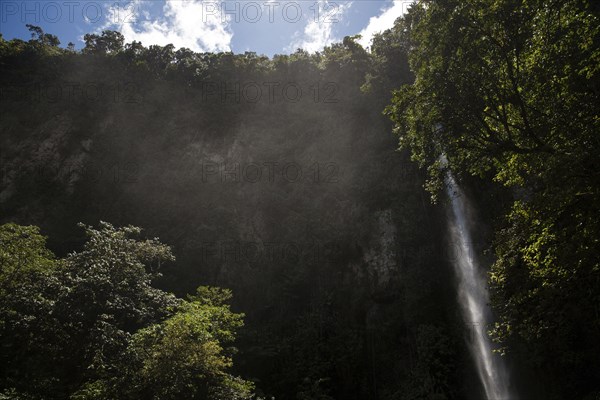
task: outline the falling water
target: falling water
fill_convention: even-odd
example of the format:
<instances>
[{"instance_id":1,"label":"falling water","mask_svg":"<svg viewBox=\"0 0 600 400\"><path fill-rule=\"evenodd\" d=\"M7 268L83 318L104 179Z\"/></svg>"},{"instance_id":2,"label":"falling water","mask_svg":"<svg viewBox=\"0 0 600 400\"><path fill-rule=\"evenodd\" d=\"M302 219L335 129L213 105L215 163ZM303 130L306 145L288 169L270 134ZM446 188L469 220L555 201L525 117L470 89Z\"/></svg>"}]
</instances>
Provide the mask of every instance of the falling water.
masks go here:
<instances>
[{"instance_id":1,"label":"falling water","mask_svg":"<svg viewBox=\"0 0 600 400\"><path fill-rule=\"evenodd\" d=\"M449 215L449 228L452 241L453 262L458 280L458 288L459 300L465 322L472 325L480 325L483 329L490 320L489 298L484 275L479 271L472 244L471 235L467 218L468 204L466 198L456 183L452 175L447 174L446 185L448 195L451 200L451 211ZM488 400L514 400L509 391L507 375L502 362L492 352L491 341L484 332L477 332L473 337L469 345L476 364L478 374Z\"/></svg>"}]
</instances>

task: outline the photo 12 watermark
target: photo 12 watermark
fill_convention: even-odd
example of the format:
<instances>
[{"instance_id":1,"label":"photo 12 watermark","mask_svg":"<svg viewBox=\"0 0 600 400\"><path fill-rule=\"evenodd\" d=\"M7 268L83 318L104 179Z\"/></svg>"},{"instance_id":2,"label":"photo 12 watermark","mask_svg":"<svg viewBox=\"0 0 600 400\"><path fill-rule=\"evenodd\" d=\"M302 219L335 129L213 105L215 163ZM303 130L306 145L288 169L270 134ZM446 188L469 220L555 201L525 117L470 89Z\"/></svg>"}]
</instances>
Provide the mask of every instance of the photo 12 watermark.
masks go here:
<instances>
[{"instance_id":1,"label":"photo 12 watermark","mask_svg":"<svg viewBox=\"0 0 600 400\"><path fill-rule=\"evenodd\" d=\"M21 102L42 104L93 103L137 104L143 101L144 95L138 83L131 81L124 82L114 81L109 83L90 81L82 82L70 81L64 82L57 81L53 82L38 82L19 84L13 84L0 86L0 101L17 103Z\"/></svg>"},{"instance_id":2,"label":"photo 12 watermark","mask_svg":"<svg viewBox=\"0 0 600 400\"><path fill-rule=\"evenodd\" d=\"M204 265L228 263L242 265L248 265L273 262L296 265L315 265L331 263L338 257L341 251L340 244L334 241L316 242L281 241L250 241L228 240L221 240L217 241L202 242L200 246L201 262Z\"/></svg>"},{"instance_id":3,"label":"photo 12 watermark","mask_svg":"<svg viewBox=\"0 0 600 400\"><path fill-rule=\"evenodd\" d=\"M266 81L262 82L254 81L243 82L213 81L200 81L197 85L202 102L219 103L266 103L270 104L279 103L297 103L303 101L325 104L340 103L340 98L338 97L339 85L335 82L325 82L303 83L292 81Z\"/></svg>"},{"instance_id":4,"label":"photo 12 watermark","mask_svg":"<svg viewBox=\"0 0 600 400\"><path fill-rule=\"evenodd\" d=\"M0 159L0 183L4 184L9 181L29 180L39 185L48 184L54 182L79 182L96 183L101 182L108 183L121 184L138 183L140 167L137 162L129 161L119 162L108 164L103 164L91 162L84 163L76 162L67 162L58 166L40 165L33 166L27 165L15 165L4 162Z\"/></svg>"},{"instance_id":5,"label":"photo 12 watermark","mask_svg":"<svg viewBox=\"0 0 600 400\"><path fill-rule=\"evenodd\" d=\"M178 3L177 7L184 7L197 20L207 24L216 22L225 23L283 23L294 24L303 21L310 21L323 24L339 24L346 2L320 1L215 1L183 0L166 0L165 7L171 3ZM14 21L26 24L76 23L83 20L88 24L107 24L116 25L140 23L148 20L148 9L156 4L156 0L130 1L109 0L105 1L0 1L0 21L4 23Z\"/></svg>"},{"instance_id":6,"label":"photo 12 watermark","mask_svg":"<svg viewBox=\"0 0 600 400\"><path fill-rule=\"evenodd\" d=\"M317 162L307 165L293 161L262 161L245 163L239 162L203 162L197 166L196 172L200 177L203 184L247 183L307 183L324 184L339 183L341 177L340 166L334 162Z\"/></svg>"}]
</instances>

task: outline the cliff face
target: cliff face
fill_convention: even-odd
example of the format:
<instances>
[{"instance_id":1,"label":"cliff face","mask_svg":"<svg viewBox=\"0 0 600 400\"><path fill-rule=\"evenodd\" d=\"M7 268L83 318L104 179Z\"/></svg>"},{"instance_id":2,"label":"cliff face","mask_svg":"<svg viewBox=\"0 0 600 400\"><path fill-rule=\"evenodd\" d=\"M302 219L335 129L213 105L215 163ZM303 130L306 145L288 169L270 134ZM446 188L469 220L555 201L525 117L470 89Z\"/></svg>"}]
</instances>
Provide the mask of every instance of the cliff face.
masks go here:
<instances>
[{"instance_id":1,"label":"cliff face","mask_svg":"<svg viewBox=\"0 0 600 400\"><path fill-rule=\"evenodd\" d=\"M118 68L80 62L75 59L62 64L55 75L34 77L44 86L78 82L80 87L129 88L125 91L103 90L100 100L77 96L29 101L9 96L0 106L5 117L0 123L2 182L0 189L1 220L41 226L52 248L61 255L78 247L83 239L75 223L97 224L100 219L117 225L134 224L172 246L178 262L164 267L161 287L183 294L204 283L233 288L236 308L247 314L247 327L241 338L240 368L266 382L271 391L292 398L298 375L315 366L304 364L307 328L330 332L318 340L331 340L335 349L325 357L325 373L337 382L335 391L341 399L368 398L374 391L369 375L381 375L379 385L394 387L399 379L390 371L403 370L402 379L410 379L410 355L417 347L415 332L419 325L444 323L447 311L434 305L448 288L443 262L423 250L438 242L439 219L434 208L423 204L422 178L408 166L406 155L395 151L396 141L376 101L359 91L360 81L332 73L311 75L284 73L261 80L300 84L307 94L295 102L285 98L252 102L219 96L208 99L199 89L157 78L137 78ZM326 102L311 89L333 83L338 87L336 102ZM338 370L339 359L361 358L366 351L381 362L370 365L351 361L347 371ZM242 78L234 74L226 84L231 86ZM365 336L366 331L377 331L379 336ZM347 378L362 375L363 382Z\"/></svg>"},{"instance_id":2,"label":"cliff face","mask_svg":"<svg viewBox=\"0 0 600 400\"><path fill-rule=\"evenodd\" d=\"M371 273L374 288L384 290L393 284L392 279L398 272L397 256L396 252L397 242L397 235L396 228L392 219L392 211L389 209L374 213L376 220L374 236L364 256L364 261L367 266L367 270Z\"/></svg>"},{"instance_id":3,"label":"cliff face","mask_svg":"<svg viewBox=\"0 0 600 400\"><path fill-rule=\"evenodd\" d=\"M378 277L388 282L393 237L388 207L401 195L399 191L421 191L417 184L397 186L393 172L405 160L402 154L394 154L395 140L388 132L390 127L377 110L368 110L368 97L361 94L351 81L338 84L356 97L337 98L335 103L324 103L310 93L295 103L284 98L254 103L235 98L206 99L203 95L160 80L134 83L136 102L105 91L102 101L89 101L85 98L63 96L55 101L37 97L30 102L10 97L1 106L10 117L2 121L2 185L0 195L4 218L42 226L50 236L57 252L69 251L61 243L78 240L76 228L65 228L68 222L107 220L117 224L137 224L173 245L180 256L179 268L205 280L220 275L216 266L198 267L194 263L199 244L238 241L290 243L297 247L318 246L326 248L368 247L363 260ZM62 66L66 72L59 77L42 79L41 87L76 81L81 87L108 86L115 74L99 68L79 69L74 65ZM388 222L374 222L371 213L385 213ZM293 76L282 76L281 83L299 81ZM370 226L375 231L357 230L354 226ZM358 263L361 255L345 255ZM312 86L327 84L317 80ZM378 243L380 232L385 243Z\"/></svg>"}]
</instances>

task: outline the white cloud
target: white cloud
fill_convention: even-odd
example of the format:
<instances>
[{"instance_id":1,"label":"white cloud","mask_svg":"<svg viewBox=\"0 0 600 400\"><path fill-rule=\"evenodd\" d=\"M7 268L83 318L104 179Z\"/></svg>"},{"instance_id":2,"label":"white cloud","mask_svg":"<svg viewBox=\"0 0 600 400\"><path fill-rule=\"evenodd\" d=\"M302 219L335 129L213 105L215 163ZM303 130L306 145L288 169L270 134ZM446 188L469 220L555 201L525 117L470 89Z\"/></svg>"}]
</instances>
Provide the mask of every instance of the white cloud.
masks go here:
<instances>
[{"instance_id":1,"label":"white cloud","mask_svg":"<svg viewBox=\"0 0 600 400\"><path fill-rule=\"evenodd\" d=\"M405 13L413 2L404 0L394 0L392 6L382 10L382 13L377 16L371 17L367 26L360 32L361 38L358 42L365 48L371 45L373 35L386 30L392 27L396 19Z\"/></svg>"},{"instance_id":2,"label":"white cloud","mask_svg":"<svg viewBox=\"0 0 600 400\"><path fill-rule=\"evenodd\" d=\"M325 0L320 0L311 7L314 10L318 6L319 12L317 19L312 12L309 20L302 33L296 32L294 39L285 50L292 52L299 48L301 48L311 53L322 50L326 46L338 40L333 33L333 28L335 24L340 23L348 9L352 6L352 2L346 2L342 4Z\"/></svg>"},{"instance_id":3,"label":"white cloud","mask_svg":"<svg viewBox=\"0 0 600 400\"><path fill-rule=\"evenodd\" d=\"M207 52L230 51L233 34L230 25L229 17L223 14L219 4L213 1L203 3L203 0L167 0L163 7L161 16L153 16L146 10L142 10L146 6L151 5L149 1L137 0L132 3L133 8L127 10L110 7L107 23L102 29L117 29L124 35L126 42L139 41L148 46L153 44L162 45L173 44L175 48L186 47L197 52ZM118 3L114 4L119 7Z\"/></svg>"}]
</instances>

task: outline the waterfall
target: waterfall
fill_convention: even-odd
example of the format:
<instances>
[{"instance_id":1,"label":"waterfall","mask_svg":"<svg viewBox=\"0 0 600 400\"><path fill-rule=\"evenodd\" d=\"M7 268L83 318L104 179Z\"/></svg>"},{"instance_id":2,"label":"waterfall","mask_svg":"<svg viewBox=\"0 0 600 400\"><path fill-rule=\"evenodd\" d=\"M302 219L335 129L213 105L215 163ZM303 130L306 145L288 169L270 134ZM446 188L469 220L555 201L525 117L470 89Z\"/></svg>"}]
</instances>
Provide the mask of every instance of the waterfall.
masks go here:
<instances>
[{"instance_id":1,"label":"waterfall","mask_svg":"<svg viewBox=\"0 0 600 400\"><path fill-rule=\"evenodd\" d=\"M458 297L463 315L466 324L482 327L481 331L473 335L469 344L470 350L475 360L476 368L485 393L487 400L513 400L509 390L507 371L498 356L492 353L492 344L485 331L485 327L490 321L489 297L485 275L478 268L474 251L468 219L468 213L469 207L467 199L456 183L452 175L448 173L446 180L446 189L451 202L451 207L449 214L449 231L452 244L451 248L453 264L458 280Z\"/></svg>"}]
</instances>

